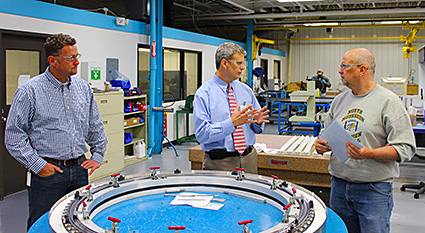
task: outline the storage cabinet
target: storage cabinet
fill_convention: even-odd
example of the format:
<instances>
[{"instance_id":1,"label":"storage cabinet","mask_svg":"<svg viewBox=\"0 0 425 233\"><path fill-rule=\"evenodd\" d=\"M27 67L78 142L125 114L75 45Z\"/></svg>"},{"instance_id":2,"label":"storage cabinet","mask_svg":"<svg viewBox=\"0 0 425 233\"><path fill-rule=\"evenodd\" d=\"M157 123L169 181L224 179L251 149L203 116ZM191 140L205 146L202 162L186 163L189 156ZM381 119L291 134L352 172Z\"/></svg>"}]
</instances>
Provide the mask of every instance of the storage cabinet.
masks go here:
<instances>
[{"instance_id":1,"label":"storage cabinet","mask_svg":"<svg viewBox=\"0 0 425 233\"><path fill-rule=\"evenodd\" d=\"M127 166L141 161L147 159L146 155L147 149L147 112L146 110L147 106L147 96L145 94L137 96L124 97L124 129L126 136L124 148L124 154L125 166ZM142 157L136 157L134 151L134 147L137 143L143 141L145 145L144 153Z\"/></svg>"},{"instance_id":2,"label":"storage cabinet","mask_svg":"<svg viewBox=\"0 0 425 233\"><path fill-rule=\"evenodd\" d=\"M93 174L89 176L89 181L91 182L116 173L123 171L125 166L124 161L124 130L122 124L124 117L123 92L104 92L100 93L94 93L95 98L101 115L108 141L108 145L101 167L96 170Z\"/></svg>"}]
</instances>

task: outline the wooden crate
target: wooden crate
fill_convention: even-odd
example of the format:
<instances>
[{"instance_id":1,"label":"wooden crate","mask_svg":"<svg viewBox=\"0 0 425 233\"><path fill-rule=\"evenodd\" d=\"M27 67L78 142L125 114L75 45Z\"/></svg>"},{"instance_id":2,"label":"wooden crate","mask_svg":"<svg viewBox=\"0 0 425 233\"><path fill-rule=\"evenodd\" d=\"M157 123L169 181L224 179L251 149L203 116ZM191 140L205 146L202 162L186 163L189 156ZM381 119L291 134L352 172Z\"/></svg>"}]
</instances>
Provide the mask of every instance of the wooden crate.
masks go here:
<instances>
[{"instance_id":1,"label":"wooden crate","mask_svg":"<svg viewBox=\"0 0 425 233\"><path fill-rule=\"evenodd\" d=\"M419 94L418 85L419 84L407 84L407 95L417 95Z\"/></svg>"}]
</instances>

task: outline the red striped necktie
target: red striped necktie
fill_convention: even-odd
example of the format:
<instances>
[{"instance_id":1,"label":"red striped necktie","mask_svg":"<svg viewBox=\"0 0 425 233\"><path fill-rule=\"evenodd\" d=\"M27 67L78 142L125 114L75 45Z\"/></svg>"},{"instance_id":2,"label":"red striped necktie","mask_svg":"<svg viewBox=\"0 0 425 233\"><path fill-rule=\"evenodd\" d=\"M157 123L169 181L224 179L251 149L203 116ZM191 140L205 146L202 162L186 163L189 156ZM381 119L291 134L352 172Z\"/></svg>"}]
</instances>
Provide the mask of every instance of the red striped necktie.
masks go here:
<instances>
[{"instance_id":1,"label":"red striped necktie","mask_svg":"<svg viewBox=\"0 0 425 233\"><path fill-rule=\"evenodd\" d=\"M235 149L241 154L243 154L243 153L246 148L246 144L244 135L242 125L239 125L233 133L233 137ZM228 89L229 87L229 98L230 110L231 114L233 113L236 108L237 103L234 97L232 88L230 84L229 83Z\"/></svg>"}]
</instances>

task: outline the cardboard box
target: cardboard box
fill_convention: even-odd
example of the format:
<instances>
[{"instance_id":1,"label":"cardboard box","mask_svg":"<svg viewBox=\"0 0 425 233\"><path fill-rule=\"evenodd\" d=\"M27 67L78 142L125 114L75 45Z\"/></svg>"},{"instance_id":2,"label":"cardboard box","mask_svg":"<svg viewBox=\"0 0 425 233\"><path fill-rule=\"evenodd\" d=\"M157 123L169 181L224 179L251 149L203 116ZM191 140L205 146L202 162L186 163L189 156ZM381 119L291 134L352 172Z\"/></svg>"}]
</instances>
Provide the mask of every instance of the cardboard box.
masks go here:
<instances>
[{"instance_id":1,"label":"cardboard box","mask_svg":"<svg viewBox=\"0 0 425 233\"><path fill-rule=\"evenodd\" d=\"M328 89L326 93L327 96L336 96L341 93L340 92L339 90L332 89Z\"/></svg>"},{"instance_id":2,"label":"cardboard box","mask_svg":"<svg viewBox=\"0 0 425 233\"><path fill-rule=\"evenodd\" d=\"M125 127L133 125L139 124L139 120L140 121L138 117L137 118L133 118L125 119L124 122L124 127Z\"/></svg>"},{"instance_id":3,"label":"cardboard box","mask_svg":"<svg viewBox=\"0 0 425 233\"><path fill-rule=\"evenodd\" d=\"M419 84L407 84L407 95L418 95L419 93L418 88L419 90L418 85Z\"/></svg>"}]
</instances>

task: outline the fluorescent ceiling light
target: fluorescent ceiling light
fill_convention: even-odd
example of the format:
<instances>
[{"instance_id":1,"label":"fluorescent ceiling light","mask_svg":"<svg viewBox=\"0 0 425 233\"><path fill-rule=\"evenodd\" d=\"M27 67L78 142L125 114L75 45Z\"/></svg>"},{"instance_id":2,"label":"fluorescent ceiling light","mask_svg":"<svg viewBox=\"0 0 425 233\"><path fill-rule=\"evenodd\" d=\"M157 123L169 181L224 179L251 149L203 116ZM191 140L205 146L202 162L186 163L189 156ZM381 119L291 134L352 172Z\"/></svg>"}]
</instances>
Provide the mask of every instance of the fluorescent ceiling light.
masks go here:
<instances>
[{"instance_id":1,"label":"fluorescent ceiling light","mask_svg":"<svg viewBox=\"0 0 425 233\"><path fill-rule=\"evenodd\" d=\"M342 22L341 25L372 25L375 23L367 22Z\"/></svg>"},{"instance_id":2,"label":"fluorescent ceiling light","mask_svg":"<svg viewBox=\"0 0 425 233\"><path fill-rule=\"evenodd\" d=\"M410 21L381 21L380 24L402 24L408 22L410 24L418 24L422 22L418 20L412 20Z\"/></svg>"},{"instance_id":3,"label":"fluorescent ceiling light","mask_svg":"<svg viewBox=\"0 0 425 233\"><path fill-rule=\"evenodd\" d=\"M314 26L312 27L317 26L337 26L340 24L336 22L332 22L334 23L306 23L302 25L305 26Z\"/></svg>"},{"instance_id":4,"label":"fluorescent ceiling light","mask_svg":"<svg viewBox=\"0 0 425 233\"><path fill-rule=\"evenodd\" d=\"M403 22L401 21L382 21L379 23L384 24L400 24Z\"/></svg>"},{"instance_id":5,"label":"fluorescent ceiling light","mask_svg":"<svg viewBox=\"0 0 425 233\"><path fill-rule=\"evenodd\" d=\"M304 2L311 1L309 2L318 1L324 1L322 0L276 0L279 2Z\"/></svg>"}]
</instances>

